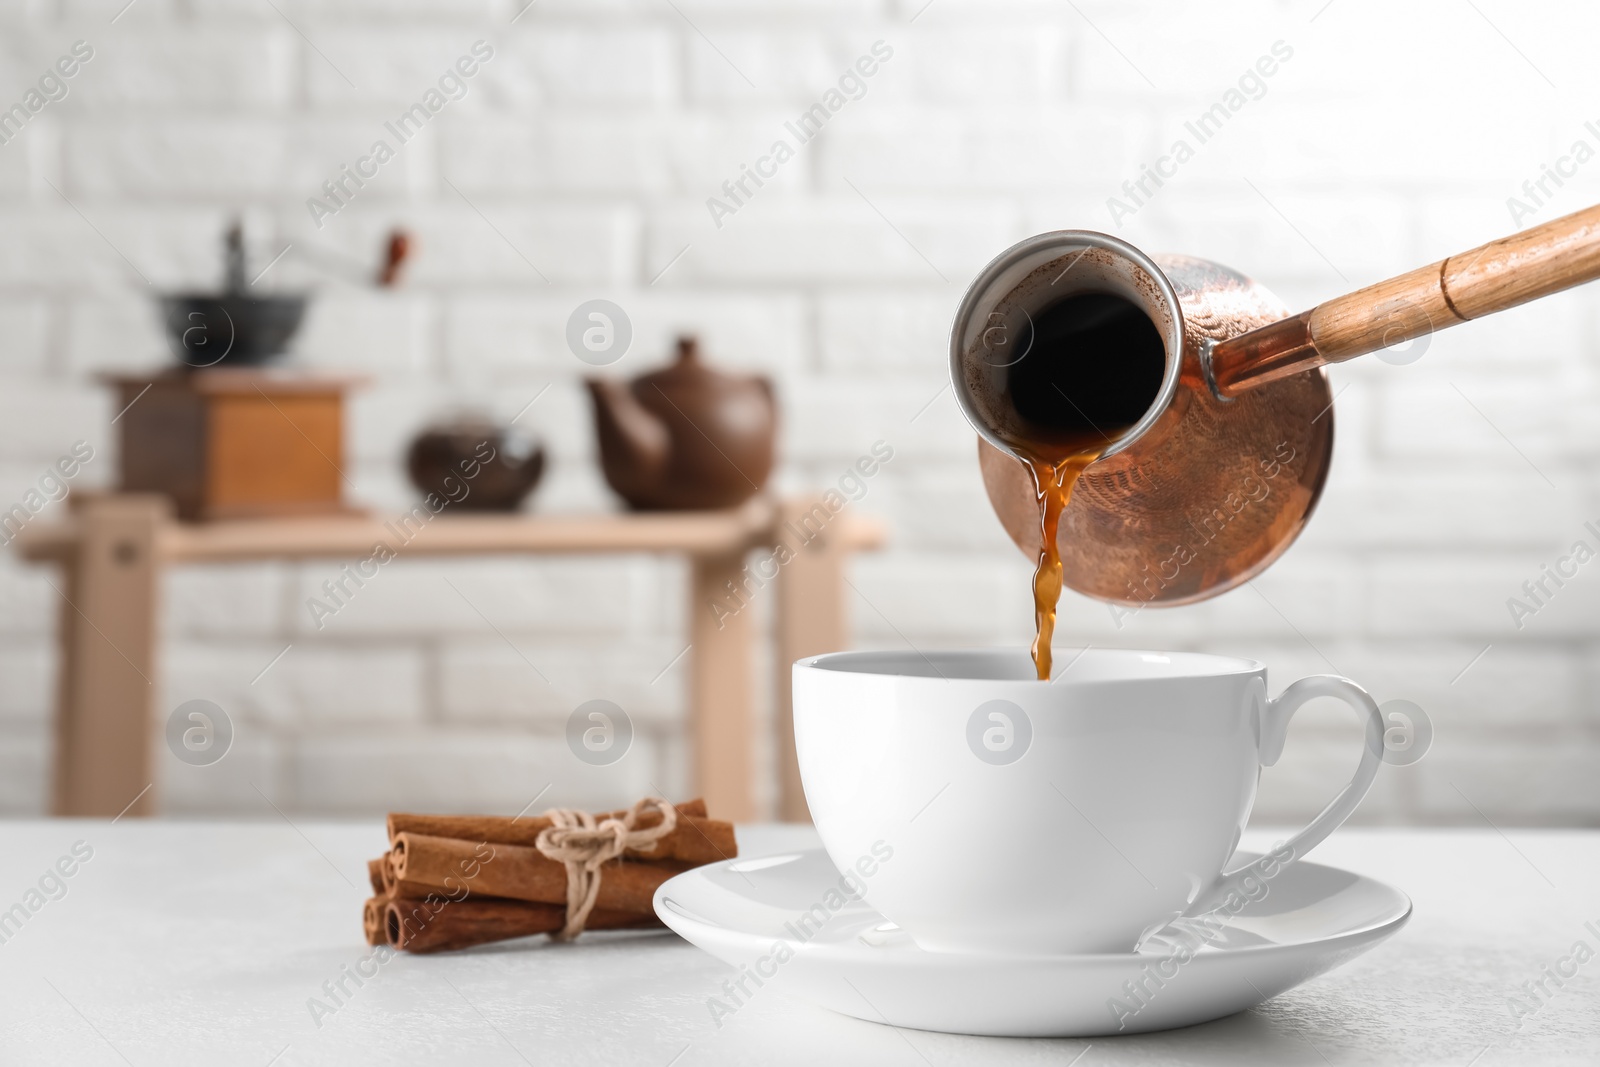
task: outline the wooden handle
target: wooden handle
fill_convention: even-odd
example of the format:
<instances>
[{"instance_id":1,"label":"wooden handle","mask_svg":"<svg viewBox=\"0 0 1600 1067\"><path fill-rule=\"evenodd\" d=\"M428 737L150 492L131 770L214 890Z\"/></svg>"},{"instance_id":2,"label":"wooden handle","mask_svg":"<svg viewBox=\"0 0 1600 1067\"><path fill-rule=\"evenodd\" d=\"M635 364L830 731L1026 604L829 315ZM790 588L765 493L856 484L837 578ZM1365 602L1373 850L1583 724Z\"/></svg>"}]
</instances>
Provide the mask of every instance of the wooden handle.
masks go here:
<instances>
[{"instance_id":1,"label":"wooden handle","mask_svg":"<svg viewBox=\"0 0 1600 1067\"><path fill-rule=\"evenodd\" d=\"M1600 276L1600 204L1319 304L1309 311L1216 344L1209 355L1217 391L1226 396L1323 365L1340 362L1558 292Z\"/></svg>"}]
</instances>

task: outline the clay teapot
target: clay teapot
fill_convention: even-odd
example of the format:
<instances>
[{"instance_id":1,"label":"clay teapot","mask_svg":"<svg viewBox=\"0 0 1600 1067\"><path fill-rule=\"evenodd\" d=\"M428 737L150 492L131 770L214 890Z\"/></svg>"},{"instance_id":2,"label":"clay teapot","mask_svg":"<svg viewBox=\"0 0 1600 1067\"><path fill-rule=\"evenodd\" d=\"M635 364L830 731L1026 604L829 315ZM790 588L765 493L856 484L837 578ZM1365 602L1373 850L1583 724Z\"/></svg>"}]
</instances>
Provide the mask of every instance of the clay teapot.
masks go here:
<instances>
[{"instance_id":1,"label":"clay teapot","mask_svg":"<svg viewBox=\"0 0 1600 1067\"><path fill-rule=\"evenodd\" d=\"M1071 440L1087 440L1099 456L1083 472L1060 519L1057 538L1065 586L1115 605L1183 604L1214 596L1251 579L1281 555L1306 525L1324 486L1332 457L1334 397L1322 367L1386 348L1600 277L1600 209L1598 205L1330 300L1296 316L1258 282L1219 264L1184 256L1150 257L1116 237L1090 231L1056 231L1025 240L995 258L973 281L956 314L949 363L956 398L979 435L980 465L991 503L1007 532L1028 557L1038 559L1042 544L1040 498L1024 462Z\"/></svg>"},{"instance_id":2,"label":"clay teapot","mask_svg":"<svg viewBox=\"0 0 1600 1067\"><path fill-rule=\"evenodd\" d=\"M436 494L456 509L478 511L516 511L542 477L546 457L543 448L534 440L509 427L501 427L480 415L465 415L424 428L413 441L407 453L407 469L414 485L425 494Z\"/></svg>"},{"instance_id":3,"label":"clay teapot","mask_svg":"<svg viewBox=\"0 0 1600 1067\"><path fill-rule=\"evenodd\" d=\"M695 337L679 337L675 363L625 383L599 378L585 379L593 402L602 469L609 485L635 510L692 510L734 507L761 491L772 469L776 428L776 409L771 382L764 377L734 375L709 368L700 357Z\"/></svg>"}]
</instances>

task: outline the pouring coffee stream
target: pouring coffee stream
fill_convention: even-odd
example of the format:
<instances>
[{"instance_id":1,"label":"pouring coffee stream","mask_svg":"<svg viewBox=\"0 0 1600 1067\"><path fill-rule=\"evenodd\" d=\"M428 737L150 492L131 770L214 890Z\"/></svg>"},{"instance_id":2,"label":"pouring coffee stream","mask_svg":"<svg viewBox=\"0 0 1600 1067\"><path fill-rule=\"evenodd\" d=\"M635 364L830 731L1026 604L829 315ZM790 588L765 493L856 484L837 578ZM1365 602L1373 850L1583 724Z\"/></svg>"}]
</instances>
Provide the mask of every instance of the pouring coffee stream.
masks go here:
<instances>
[{"instance_id":1,"label":"pouring coffee stream","mask_svg":"<svg viewBox=\"0 0 1600 1067\"><path fill-rule=\"evenodd\" d=\"M1332 453L1333 399L1323 368L1566 289L1600 276L1600 206L1595 206L1319 304L1298 316L1247 276L1206 260L1177 256L1149 257L1123 240L1093 231L1057 231L1030 238L1005 251L980 272L959 306L951 336L951 377L958 402L979 435L980 463L990 500L1009 535L1038 565L1034 580L1039 678L1048 678L1056 598L1064 586L1109 603L1134 607L1187 604L1223 593L1260 573L1289 547L1309 519L1325 483Z\"/></svg>"}]
</instances>

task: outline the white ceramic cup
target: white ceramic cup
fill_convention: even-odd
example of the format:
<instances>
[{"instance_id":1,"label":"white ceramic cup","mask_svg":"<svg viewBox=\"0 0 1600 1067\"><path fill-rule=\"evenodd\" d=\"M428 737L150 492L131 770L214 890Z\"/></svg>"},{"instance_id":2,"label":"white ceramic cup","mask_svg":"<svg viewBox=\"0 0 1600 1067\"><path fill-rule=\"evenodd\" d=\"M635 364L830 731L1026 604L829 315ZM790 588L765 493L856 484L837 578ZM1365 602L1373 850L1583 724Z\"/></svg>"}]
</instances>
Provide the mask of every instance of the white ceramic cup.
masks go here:
<instances>
[{"instance_id":1,"label":"white ceramic cup","mask_svg":"<svg viewBox=\"0 0 1600 1067\"><path fill-rule=\"evenodd\" d=\"M1241 893L1258 900L1282 865L1302 856L1348 818L1370 787L1383 756L1382 718L1373 698L1357 684L1337 676L1306 677L1268 700L1265 667L1252 661L1201 654L1091 649L1052 682L1038 682L1027 654L1006 651L837 653L799 660L793 670L795 736L804 791L823 844L840 871L859 870L866 900L928 950L1038 954L1129 952L1145 934L1178 917L1230 907ZM1364 720L1366 742L1354 778L1311 823L1256 862L1229 866L1254 801L1260 768L1277 762L1291 716L1306 701L1325 695L1343 700Z\"/></svg>"}]
</instances>

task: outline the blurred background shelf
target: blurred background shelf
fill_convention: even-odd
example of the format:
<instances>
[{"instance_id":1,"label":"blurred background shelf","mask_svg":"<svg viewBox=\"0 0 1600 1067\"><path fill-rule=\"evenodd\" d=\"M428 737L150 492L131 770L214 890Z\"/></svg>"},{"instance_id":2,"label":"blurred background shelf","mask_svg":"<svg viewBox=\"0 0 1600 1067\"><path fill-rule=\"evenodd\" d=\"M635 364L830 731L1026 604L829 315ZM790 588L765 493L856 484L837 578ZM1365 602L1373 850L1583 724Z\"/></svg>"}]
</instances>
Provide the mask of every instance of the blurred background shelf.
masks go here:
<instances>
[{"instance_id":1,"label":"blurred background shelf","mask_svg":"<svg viewBox=\"0 0 1600 1067\"><path fill-rule=\"evenodd\" d=\"M793 556L776 568L773 649L779 818L804 820L806 811L795 768L789 710L788 667L797 658L846 647L843 566L850 553L882 547L887 535L881 523L846 513L816 519L814 501L757 499L735 509L712 512L557 516L428 514L425 507L401 516L349 515L179 523L164 498L143 493L84 498L65 522L28 529L16 544L24 559L61 566L65 580L59 617L61 667L56 700L56 756L52 810L59 815L151 814L158 809L152 767L155 734L160 728L156 680L160 667L159 606L162 570L172 564L327 558L367 559L383 543L399 558L500 554L627 553L680 555L689 560L688 632L691 786L721 818L756 818L754 732L751 720L756 638L748 613L714 610L743 579L749 553L786 544Z\"/></svg>"}]
</instances>

